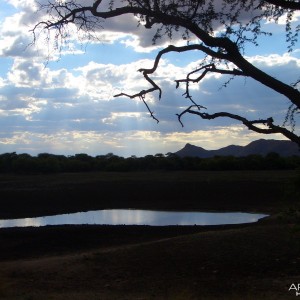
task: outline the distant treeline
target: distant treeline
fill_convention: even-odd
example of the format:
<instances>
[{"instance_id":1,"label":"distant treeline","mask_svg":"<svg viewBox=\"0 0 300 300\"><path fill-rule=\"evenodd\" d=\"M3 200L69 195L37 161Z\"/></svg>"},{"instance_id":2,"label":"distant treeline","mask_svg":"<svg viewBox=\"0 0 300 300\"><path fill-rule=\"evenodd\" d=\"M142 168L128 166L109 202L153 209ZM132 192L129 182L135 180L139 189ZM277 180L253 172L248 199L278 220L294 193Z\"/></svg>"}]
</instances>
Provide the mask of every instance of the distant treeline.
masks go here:
<instances>
[{"instance_id":1,"label":"distant treeline","mask_svg":"<svg viewBox=\"0 0 300 300\"><path fill-rule=\"evenodd\" d=\"M136 171L159 170L166 170L170 171L175 170L269 170L300 169L300 156L282 157L275 153L270 153L266 156L256 155L250 155L245 157L223 156L216 156L212 158L179 157L171 153L165 154L148 155L144 157L138 157L132 156L128 158L121 157L110 153L93 157L86 154L78 154L71 156L58 155L43 153L36 156L32 156L28 154L17 154L15 152L0 154L0 173L47 173L70 172L107 171Z\"/></svg>"}]
</instances>

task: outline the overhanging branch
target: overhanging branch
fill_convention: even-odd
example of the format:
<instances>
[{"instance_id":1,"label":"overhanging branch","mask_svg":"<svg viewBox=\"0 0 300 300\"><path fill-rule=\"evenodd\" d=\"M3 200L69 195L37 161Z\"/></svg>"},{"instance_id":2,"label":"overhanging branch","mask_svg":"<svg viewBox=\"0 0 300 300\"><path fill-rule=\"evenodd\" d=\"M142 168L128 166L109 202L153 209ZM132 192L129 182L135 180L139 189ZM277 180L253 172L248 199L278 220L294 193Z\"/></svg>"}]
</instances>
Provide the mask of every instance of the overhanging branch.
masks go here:
<instances>
[{"instance_id":1,"label":"overhanging branch","mask_svg":"<svg viewBox=\"0 0 300 300\"><path fill-rule=\"evenodd\" d=\"M179 114L177 114L178 120L183 127L183 123L181 119L183 115L187 114L187 113L196 115L204 119L210 120L222 117L230 118L241 122L250 130L260 133L265 134L272 134L279 133L285 136L292 141L300 145L300 137L285 128L280 126L274 125L274 121L272 117L265 119L253 120L249 120L239 115L234 114L226 112L219 112L211 114L205 113L198 110L194 110L193 108L198 108L197 106L191 105L186 109ZM266 128L262 128L255 125L259 125L259 124L268 127Z\"/></svg>"},{"instance_id":2,"label":"overhanging branch","mask_svg":"<svg viewBox=\"0 0 300 300\"><path fill-rule=\"evenodd\" d=\"M152 111L151 110L145 99L145 94L146 96L147 92L153 90L153 91L156 89L150 89L146 91L142 91L139 93L131 95L129 95L125 93L121 93L114 96L115 97L125 96L130 98L132 99L138 97L145 105L147 109L150 114L151 117L158 123L159 123L159 120L154 116L154 112Z\"/></svg>"},{"instance_id":3,"label":"overhanging branch","mask_svg":"<svg viewBox=\"0 0 300 300\"><path fill-rule=\"evenodd\" d=\"M189 99L194 105L199 107L200 106L196 104L192 98L191 94L190 96L189 85L191 83L197 83L201 81L206 75L208 72L217 73L225 75L240 76L247 76L242 71L235 69L229 70L216 68L215 64L211 64L205 65L198 68L187 74L186 78L184 79L175 80L177 89L182 82L186 84L186 90L184 94L182 95ZM204 70L201 74L201 75L196 78L190 78L190 76L201 71Z\"/></svg>"},{"instance_id":4,"label":"overhanging branch","mask_svg":"<svg viewBox=\"0 0 300 300\"><path fill-rule=\"evenodd\" d=\"M161 89L149 76L149 74L153 74L157 69L161 58L164 54L171 52L178 52L178 53L196 50L200 50L209 53L210 55L214 55L221 59L225 59L226 55L214 51L202 45L189 45L178 47L170 45L159 52L156 57L152 68L142 68L137 71L142 73L145 79L150 83L152 87L146 90L143 90L137 93L133 94L121 93L114 95L114 97L126 96L132 99L138 97L143 100L148 110L151 115L151 117L158 121L154 116L152 111L150 109L145 100L145 95L153 92L157 90L159 91L159 99L161 99L162 93ZM202 78L203 78L208 71L213 72L213 68L218 73L228 74L232 74L241 75L243 72L236 70L231 71L227 70L223 70L217 69L214 65L210 65L212 68L206 71ZM204 68L199 68L199 69L190 73L190 75L202 69ZM190 100L196 105L196 104L189 95ZM205 66L208 68L210 66Z\"/></svg>"}]
</instances>

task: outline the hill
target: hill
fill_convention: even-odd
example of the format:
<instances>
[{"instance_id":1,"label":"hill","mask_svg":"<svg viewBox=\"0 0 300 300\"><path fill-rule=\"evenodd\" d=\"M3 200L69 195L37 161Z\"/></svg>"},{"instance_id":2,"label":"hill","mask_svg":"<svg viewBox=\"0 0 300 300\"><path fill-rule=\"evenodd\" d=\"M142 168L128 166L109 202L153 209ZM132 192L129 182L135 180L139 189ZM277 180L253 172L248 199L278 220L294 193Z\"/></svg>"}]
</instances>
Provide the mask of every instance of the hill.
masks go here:
<instances>
[{"instance_id":1,"label":"hill","mask_svg":"<svg viewBox=\"0 0 300 300\"><path fill-rule=\"evenodd\" d=\"M207 150L201 147L196 146L188 143L180 150L174 153L175 154L180 157L188 157L186 156L194 157L207 158L217 156L234 156L239 157L251 155L255 154L264 156L271 152L277 153L281 156L286 157L295 155L300 156L299 146L297 144L290 141L282 140L269 140L261 139L252 142L245 146L230 145L226 147L221 148L217 150Z\"/></svg>"}]
</instances>

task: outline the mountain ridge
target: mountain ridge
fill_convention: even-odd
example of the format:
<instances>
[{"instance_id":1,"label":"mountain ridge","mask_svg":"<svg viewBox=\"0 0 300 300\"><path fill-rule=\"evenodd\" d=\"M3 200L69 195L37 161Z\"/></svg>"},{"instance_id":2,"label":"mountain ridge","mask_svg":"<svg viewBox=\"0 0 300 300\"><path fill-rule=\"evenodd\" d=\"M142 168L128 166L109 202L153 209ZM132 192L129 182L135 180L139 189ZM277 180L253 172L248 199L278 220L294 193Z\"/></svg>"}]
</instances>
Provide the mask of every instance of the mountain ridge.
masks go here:
<instances>
[{"instance_id":1,"label":"mountain ridge","mask_svg":"<svg viewBox=\"0 0 300 300\"><path fill-rule=\"evenodd\" d=\"M281 156L288 157L286 156L300 155L300 150L299 146L295 143L287 140L276 140L272 139L268 140L264 139L260 139L249 143L245 146L231 145L215 150L207 150L199 146L197 146L187 143L183 148L176 152L174 152L177 156L182 157L193 157L208 158L216 156L234 156L239 157L251 155L260 155L264 156L271 152L277 153Z\"/></svg>"}]
</instances>

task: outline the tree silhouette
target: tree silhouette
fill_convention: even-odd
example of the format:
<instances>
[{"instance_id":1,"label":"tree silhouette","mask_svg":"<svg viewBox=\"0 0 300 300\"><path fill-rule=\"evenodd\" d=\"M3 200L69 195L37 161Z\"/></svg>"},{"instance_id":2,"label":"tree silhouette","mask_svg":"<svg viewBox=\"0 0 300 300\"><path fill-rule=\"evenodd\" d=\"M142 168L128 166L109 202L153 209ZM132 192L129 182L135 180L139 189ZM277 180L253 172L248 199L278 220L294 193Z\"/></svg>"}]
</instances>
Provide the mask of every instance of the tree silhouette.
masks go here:
<instances>
[{"instance_id":1,"label":"tree silhouette","mask_svg":"<svg viewBox=\"0 0 300 300\"><path fill-rule=\"evenodd\" d=\"M146 29L155 28L156 32L153 38L154 44L159 39L165 36L169 37L171 44L173 35L178 32L182 32L182 39L187 41L185 46L170 45L157 53L152 68L143 68L139 70L151 87L134 94L120 93L115 97L124 96L131 98L140 98L145 104L152 118L159 122L147 103L146 96L151 93L158 92L158 99L162 94L162 89L151 77L157 69L163 55L172 52L181 52L198 51L205 54L205 57L198 67L183 78L176 80L176 86L185 85L185 91L184 95L192 104L176 115L183 127L183 115L192 114L208 120L225 117L239 121L249 129L258 133L267 134L279 133L300 145L300 138L295 129L296 117L300 109L300 93L298 89L300 80L296 78L294 84L287 84L275 78L253 65L244 54L245 45L249 43L258 44L257 40L260 35L271 36L271 32L265 32L262 27L263 22L268 21L278 22L279 18L285 17L286 23L286 38L288 51L292 51L297 41L300 26L293 26L292 18L300 9L300 0L219 0L201 0L195 1L189 0L148 0L104 1L100 0L88 2L92 5L87 5L86 1L74 0L50 0L45 4L41 4L40 9L46 11L48 17L34 27L33 31L35 42L39 30L46 30L49 34L53 28L56 32L57 45L68 38L68 29L70 24L74 24L89 37L102 28L103 22L108 19L130 14L134 15L137 19L138 24ZM207 113L205 107L193 99L190 87L190 83L199 83L209 73L239 77L251 78L269 88L284 96L282 100L288 103L285 121L282 125L275 124L273 116L263 119L249 120L243 116L227 112Z\"/></svg>"}]
</instances>

